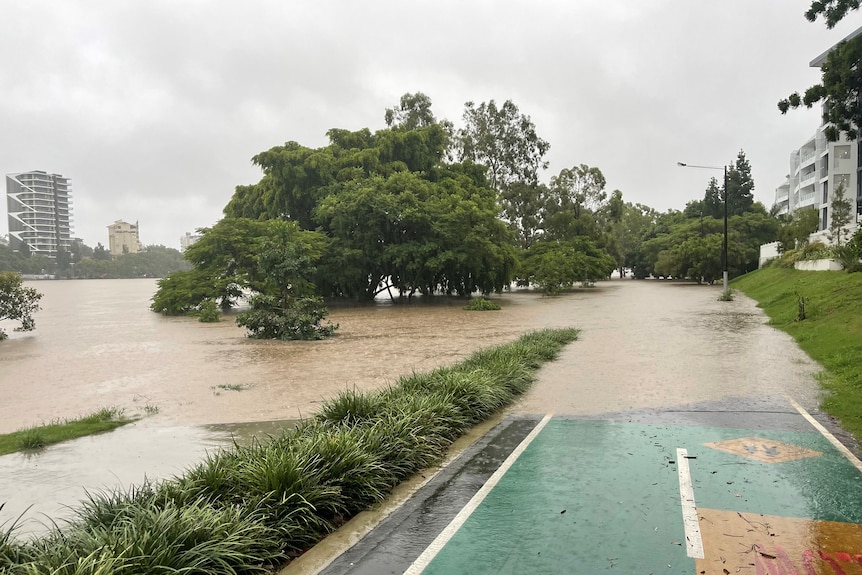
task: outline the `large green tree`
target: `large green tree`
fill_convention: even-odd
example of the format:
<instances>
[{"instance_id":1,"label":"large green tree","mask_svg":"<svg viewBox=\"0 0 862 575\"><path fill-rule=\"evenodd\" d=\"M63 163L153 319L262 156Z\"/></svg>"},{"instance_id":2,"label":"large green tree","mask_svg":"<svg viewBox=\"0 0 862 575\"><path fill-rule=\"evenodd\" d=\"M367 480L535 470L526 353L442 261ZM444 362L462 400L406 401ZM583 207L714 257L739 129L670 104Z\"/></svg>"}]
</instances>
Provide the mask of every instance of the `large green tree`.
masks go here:
<instances>
[{"instance_id":1,"label":"large green tree","mask_svg":"<svg viewBox=\"0 0 862 575\"><path fill-rule=\"evenodd\" d=\"M484 178L480 171L456 165L434 171L430 180L410 172L397 173L387 178L377 177L352 182L322 201L317 210L318 220L332 239L331 247L321 267L320 283L328 294L370 299L383 290L394 288L403 294L440 292L466 295L474 291L488 292L501 290L511 281L515 258L511 236L497 216L498 209L493 190L484 185Z\"/></svg>"},{"instance_id":2,"label":"large green tree","mask_svg":"<svg viewBox=\"0 0 862 575\"><path fill-rule=\"evenodd\" d=\"M597 214L604 204L607 198L605 190L606 180L599 168L582 164L569 169L563 169L558 175L551 178L549 196L543 211L545 238L556 240L565 240L578 236L585 236L595 239L599 237Z\"/></svg>"},{"instance_id":3,"label":"large green tree","mask_svg":"<svg viewBox=\"0 0 862 575\"><path fill-rule=\"evenodd\" d=\"M159 288L153 298L151 310L168 315L181 315L198 309L204 300L215 300L222 309L228 309L236 305L246 292L272 294L278 290L273 284L270 270L260 264L261 254L271 251L273 243L285 243L288 237L315 260L319 258L326 240L324 236L317 232L299 230L297 224L276 219L262 221L243 218L226 218L209 228L200 229L202 238L187 248L184 256L194 266L192 270L173 272L158 282Z\"/></svg>"},{"instance_id":4,"label":"large green tree","mask_svg":"<svg viewBox=\"0 0 862 575\"><path fill-rule=\"evenodd\" d=\"M563 289L572 287L577 282L588 284L597 280L606 279L616 267L616 262L605 250L597 246L592 239L585 237L577 237L567 241L544 240L534 243L525 252L519 272L519 285L534 285L542 289L545 293L554 294Z\"/></svg>"},{"instance_id":5,"label":"large green tree","mask_svg":"<svg viewBox=\"0 0 862 575\"><path fill-rule=\"evenodd\" d=\"M304 340L323 339L333 334L339 325L321 324L329 313L322 299L316 295L312 279L322 252L322 238L302 232L291 222L270 221L267 226L267 234L257 257L257 271L263 280L261 288L249 298L249 309L239 314L236 320L237 324L247 328L250 337L261 339Z\"/></svg>"},{"instance_id":6,"label":"large green tree","mask_svg":"<svg viewBox=\"0 0 862 575\"><path fill-rule=\"evenodd\" d=\"M777 236L779 244L779 252L781 253L795 249L800 246L808 243L810 234L816 232L820 223L820 217L817 209L813 208L801 208L796 210L792 213L778 218L779 226L778 224Z\"/></svg>"},{"instance_id":7,"label":"large green tree","mask_svg":"<svg viewBox=\"0 0 862 575\"><path fill-rule=\"evenodd\" d=\"M373 133L367 129L352 132L336 129L328 131L329 145L315 150L290 142L257 155L254 160L265 172L260 182L252 186L240 186L225 209L226 217L257 219L280 218L296 222L301 229L318 231L329 239L314 276L319 295L370 300L383 290L396 290L402 294L491 292L503 289L512 281L516 259L512 235L498 218L501 212L496 192L487 182L485 166L471 162L447 163L446 151L450 128L434 119L429 99L421 93L404 95L398 107L387 110L386 119L390 128Z\"/></svg>"},{"instance_id":8,"label":"large green tree","mask_svg":"<svg viewBox=\"0 0 862 575\"><path fill-rule=\"evenodd\" d=\"M539 174L548 164L544 157L551 145L539 137L530 117L521 113L516 105L509 99L498 107L494 99L476 106L474 102L467 101L463 115L464 127L458 131L456 146L460 161L471 161L486 167L489 184L498 192L516 181L532 185L538 184Z\"/></svg>"},{"instance_id":9,"label":"large green tree","mask_svg":"<svg viewBox=\"0 0 862 575\"><path fill-rule=\"evenodd\" d=\"M0 275L0 320L11 320L21 323L14 331L30 331L35 329L35 321L31 315L40 309L39 302L42 296L36 289L23 286L22 276L14 272L2 271ZM9 335L0 327L0 340L6 339Z\"/></svg>"},{"instance_id":10,"label":"large green tree","mask_svg":"<svg viewBox=\"0 0 862 575\"><path fill-rule=\"evenodd\" d=\"M849 141L857 138L862 121L862 77L859 64L862 59L862 36L858 35L847 41L842 41L830 51L821 67L822 76L820 83L808 88L801 97L797 91L778 102L778 107L783 115L789 110L798 108L803 105L808 108L821 101L828 102L829 106L824 106L823 120L828 124L824 132L828 140L837 141L843 132ZM828 28L832 28L851 11L859 9L859 0L815 0L805 15L808 20L814 22L819 16L823 17Z\"/></svg>"},{"instance_id":11,"label":"large green tree","mask_svg":"<svg viewBox=\"0 0 862 575\"><path fill-rule=\"evenodd\" d=\"M647 267L651 264L655 275L667 275L675 277L685 277L699 281L712 282L722 276L723 218L708 216L701 218L687 218L681 213L677 212L665 217L666 225L657 227L655 236L644 242L643 249L646 255ZM732 277L758 268L759 246L774 240L778 229L778 221L769 215L761 203L754 203L745 213L731 216L728 222L728 268Z\"/></svg>"},{"instance_id":12,"label":"large green tree","mask_svg":"<svg viewBox=\"0 0 862 575\"><path fill-rule=\"evenodd\" d=\"M649 238L655 225L655 211L647 206L640 204L624 203L622 209L622 213L619 220L611 220L608 232L608 250L617 262L617 268L620 272L620 276L624 276L624 269L629 268L635 276L642 278L652 273L652 267L647 271L641 248L644 241Z\"/></svg>"}]
</instances>

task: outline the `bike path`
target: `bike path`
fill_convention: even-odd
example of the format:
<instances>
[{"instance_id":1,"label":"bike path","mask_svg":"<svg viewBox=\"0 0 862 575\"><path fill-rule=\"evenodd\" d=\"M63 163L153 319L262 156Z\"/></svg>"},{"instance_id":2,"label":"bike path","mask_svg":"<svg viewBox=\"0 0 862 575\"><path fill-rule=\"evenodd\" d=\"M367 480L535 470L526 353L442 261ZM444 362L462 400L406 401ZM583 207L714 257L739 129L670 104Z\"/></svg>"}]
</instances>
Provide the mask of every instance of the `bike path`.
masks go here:
<instances>
[{"instance_id":1,"label":"bike path","mask_svg":"<svg viewBox=\"0 0 862 575\"><path fill-rule=\"evenodd\" d=\"M647 573L862 574L862 473L820 433L799 417L763 416L751 427L725 427L692 424L695 416L687 416L685 424L551 418L540 425L539 418L509 418L419 492L413 503L404 506L322 572L330 575L345 573L505 574L510 573ZM722 417L726 421L743 421L747 418ZM499 473L507 458L511 466ZM465 519L465 509L476 507ZM483 489L485 499L475 501Z\"/></svg>"}]
</instances>

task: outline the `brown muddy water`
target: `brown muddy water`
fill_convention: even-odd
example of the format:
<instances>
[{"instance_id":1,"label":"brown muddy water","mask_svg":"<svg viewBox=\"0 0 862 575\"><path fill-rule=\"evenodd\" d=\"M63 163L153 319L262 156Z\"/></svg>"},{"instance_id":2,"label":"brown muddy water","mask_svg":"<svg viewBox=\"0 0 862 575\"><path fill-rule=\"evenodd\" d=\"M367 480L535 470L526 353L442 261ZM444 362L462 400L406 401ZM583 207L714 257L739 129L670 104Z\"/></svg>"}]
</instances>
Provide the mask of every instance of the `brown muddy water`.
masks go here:
<instances>
[{"instance_id":1,"label":"brown muddy water","mask_svg":"<svg viewBox=\"0 0 862 575\"><path fill-rule=\"evenodd\" d=\"M91 491L123 487L180 473L212 450L250 436L277 432L280 423L312 415L322 401L345 389L368 390L396 381L398 376L456 362L482 347L514 340L524 332L547 327L578 327L582 337L542 372L539 382L514 409L527 412L596 413L751 395L791 394L805 406L817 405L816 367L785 335L766 326L763 314L744 295L731 302L718 302L719 288L655 281L615 280L552 299L524 291L494 298L504 307L500 312L467 312L461 300L443 298L396 305L382 301L370 306L333 306L330 319L341 326L334 338L320 342L281 342L249 340L229 317L214 325L187 318L166 318L147 310L156 286L154 280L83 280L30 283L44 294L34 333L10 333L10 339L0 344L0 434L57 419L76 417L106 406L118 407L143 419L111 433L71 441L37 453L0 456L0 526L25 514L19 533L38 532L51 520L70 516L69 508Z\"/></svg>"}]
</instances>

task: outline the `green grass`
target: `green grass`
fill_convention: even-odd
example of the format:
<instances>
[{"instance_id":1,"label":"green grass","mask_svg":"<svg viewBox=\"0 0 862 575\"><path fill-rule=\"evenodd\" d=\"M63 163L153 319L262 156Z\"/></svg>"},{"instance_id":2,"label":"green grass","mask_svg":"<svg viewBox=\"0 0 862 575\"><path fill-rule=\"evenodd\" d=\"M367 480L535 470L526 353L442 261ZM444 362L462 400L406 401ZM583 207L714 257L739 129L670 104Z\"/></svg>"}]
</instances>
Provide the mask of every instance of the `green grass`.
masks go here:
<instances>
[{"instance_id":1,"label":"green grass","mask_svg":"<svg viewBox=\"0 0 862 575\"><path fill-rule=\"evenodd\" d=\"M755 300L770 318L771 325L790 334L810 357L822 365L825 371L821 379L823 386L831 392L823 402L824 410L839 420L844 427L858 439L862 439L862 370L859 363L862 356L862 273L822 272L807 272L781 268L765 268L733 280L733 286ZM801 305L804 300L804 320Z\"/></svg>"},{"instance_id":2,"label":"green grass","mask_svg":"<svg viewBox=\"0 0 862 575\"><path fill-rule=\"evenodd\" d=\"M490 300L481 297L479 298L471 298L467 305L463 309L470 311L494 311L502 309L500 305Z\"/></svg>"},{"instance_id":3,"label":"green grass","mask_svg":"<svg viewBox=\"0 0 862 575\"><path fill-rule=\"evenodd\" d=\"M248 384L219 384L211 388L213 389L218 389L228 391L242 391L247 390L252 388L252 385Z\"/></svg>"},{"instance_id":4,"label":"green grass","mask_svg":"<svg viewBox=\"0 0 862 575\"><path fill-rule=\"evenodd\" d=\"M83 417L52 422L44 425L31 427L6 434L0 434L0 456L18 451L39 449L49 445L80 437L112 430L135 420L124 416L122 410L115 408L103 408L98 411Z\"/></svg>"},{"instance_id":5,"label":"green grass","mask_svg":"<svg viewBox=\"0 0 862 575\"><path fill-rule=\"evenodd\" d=\"M91 494L67 527L56 527L44 538L20 542L9 536L14 527L0 527L0 573L14 575L28 573L77 574L90 573L267 573L310 547L355 514L384 499L397 484L421 470L441 461L452 442L472 426L508 405L536 379L535 371L577 337L577 329L531 332L515 342L479 351L457 365L403 377L385 389L364 393L349 389L324 403L321 413L279 436L213 453L182 475L159 484L147 484L126 490Z\"/></svg>"}]
</instances>

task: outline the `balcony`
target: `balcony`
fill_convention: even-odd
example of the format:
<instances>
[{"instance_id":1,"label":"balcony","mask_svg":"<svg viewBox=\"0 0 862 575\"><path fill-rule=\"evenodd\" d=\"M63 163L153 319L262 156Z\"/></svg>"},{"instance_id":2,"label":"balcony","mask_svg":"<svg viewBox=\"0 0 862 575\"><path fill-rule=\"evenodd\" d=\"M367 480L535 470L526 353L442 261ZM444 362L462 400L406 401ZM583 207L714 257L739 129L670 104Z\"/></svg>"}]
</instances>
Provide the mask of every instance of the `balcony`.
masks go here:
<instances>
[{"instance_id":1,"label":"balcony","mask_svg":"<svg viewBox=\"0 0 862 575\"><path fill-rule=\"evenodd\" d=\"M800 188L805 187L814 183L817 178L817 171L813 171L808 173L800 175L800 180L799 184Z\"/></svg>"},{"instance_id":2,"label":"balcony","mask_svg":"<svg viewBox=\"0 0 862 575\"><path fill-rule=\"evenodd\" d=\"M812 149L800 150L800 166L803 166L808 163L812 162L815 158L816 154L816 150Z\"/></svg>"},{"instance_id":3,"label":"balcony","mask_svg":"<svg viewBox=\"0 0 862 575\"><path fill-rule=\"evenodd\" d=\"M809 192L803 193L799 195L799 201L796 206L797 208L809 206L814 205L816 197L816 193L813 191Z\"/></svg>"}]
</instances>

